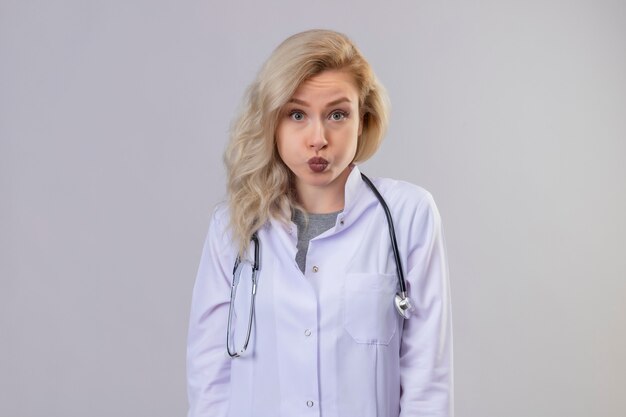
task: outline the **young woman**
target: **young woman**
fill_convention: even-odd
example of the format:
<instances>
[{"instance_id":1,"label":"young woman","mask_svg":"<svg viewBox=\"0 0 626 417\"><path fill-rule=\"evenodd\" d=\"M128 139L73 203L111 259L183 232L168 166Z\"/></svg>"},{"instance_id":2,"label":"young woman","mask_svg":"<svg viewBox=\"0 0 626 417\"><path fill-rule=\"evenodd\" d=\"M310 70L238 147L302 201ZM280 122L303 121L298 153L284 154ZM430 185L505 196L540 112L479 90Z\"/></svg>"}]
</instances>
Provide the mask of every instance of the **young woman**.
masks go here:
<instances>
[{"instance_id":1,"label":"young woman","mask_svg":"<svg viewBox=\"0 0 626 417\"><path fill-rule=\"evenodd\" d=\"M440 217L430 193L419 187L405 182L380 178L369 182L356 165L374 155L387 128L387 101L385 92L356 46L344 35L332 31L312 30L289 37L274 51L247 92L244 109L234 125L226 155L229 201L214 210L193 293L188 342L188 367L189 417L297 417L306 416L345 417L452 416L452 343L449 285Z\"/></svg>"}]
</instances>

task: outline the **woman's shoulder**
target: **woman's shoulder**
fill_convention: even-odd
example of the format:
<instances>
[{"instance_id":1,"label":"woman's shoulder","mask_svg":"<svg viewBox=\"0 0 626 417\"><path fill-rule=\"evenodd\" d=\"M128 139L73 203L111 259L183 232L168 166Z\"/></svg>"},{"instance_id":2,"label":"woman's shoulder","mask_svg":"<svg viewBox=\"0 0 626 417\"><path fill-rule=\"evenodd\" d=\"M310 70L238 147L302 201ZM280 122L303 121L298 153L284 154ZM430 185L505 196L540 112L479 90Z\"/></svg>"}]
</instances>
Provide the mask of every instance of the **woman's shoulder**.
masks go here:
<instances>
[{"instance_id":1,"label":"woman's shoulder","mask_svg":"<svg viewBox=\"0 0 626 417\"><path fill-rule=\"evenodd\" d=\"M230 212L229 207L226 201L223 201L216 204L213 209L210 219L209 229L211 233L218 234L223 236L230 233Z\"/></svg>"},{"instance_id":2,"label":"woman's shoulder","mask_svg":"<svg viewBox=\"0 0 626 417\"><path fill-rule=\"evenodd\" d=\"M417 210L420 206L435 206L434 200L432 195L428 190L423 187L407 181L396 179L395 178L375 178L373 181L376 186L389 205L396 207L400 207L404 210L409 209Z\"/></svg>"},{"instance_id":3,"label":"woman's shoulder","mask_svg":"<svg viewBox=\"0 0 626 417\"><path fill-rule=\"evenodd\" d=\"M230 215L228 203L225 201L221 201L216 204L213 209L213 212L211 217L212 221L218 222L218 223L227 225L229 223Z\"/></svg>"},{"instance_id":4,"label":"woman's shoulder","mask_svg":"<svg viewBox=\"0 0 626 417\"><path fill-rule=\"evenodd\" d=\"M421 186L406 181L387 178L379 178L375 183L391 211L397 230L408 232L407 245L411 248L433 238L441 228L441 217L433 196L428 190Z\"/></svg>"}]
</instances>

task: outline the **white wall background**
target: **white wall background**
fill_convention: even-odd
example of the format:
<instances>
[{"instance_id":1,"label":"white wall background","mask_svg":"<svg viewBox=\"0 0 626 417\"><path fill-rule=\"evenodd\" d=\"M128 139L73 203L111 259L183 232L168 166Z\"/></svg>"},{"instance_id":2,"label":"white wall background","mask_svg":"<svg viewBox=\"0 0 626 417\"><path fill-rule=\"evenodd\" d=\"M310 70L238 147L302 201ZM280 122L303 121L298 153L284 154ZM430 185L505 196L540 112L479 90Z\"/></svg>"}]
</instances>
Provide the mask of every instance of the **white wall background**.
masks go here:
<instances>
[{"instance_id":1,"label":"white wall background","mask_svg":"<svg viewBox=\"0 0 626 417\"><path fill-rule=\"evenodd\" d=\"M623 417L626 413L626 255L626 3L622 1L341 1L291 2L135 0L84 1L0 0L0 416L17 417L183 416L186 411L184 356L190 295L211 208L225 193L221 156L230 123L244 89L273 48L289 34L313 27L335 28L350 35L369 58L393 100L392 128L380 153L363 169L370 174L400 178L422 185L433 192L443 216L450 261L454 313L457 417Z\"/></svg>"}]
</instances>

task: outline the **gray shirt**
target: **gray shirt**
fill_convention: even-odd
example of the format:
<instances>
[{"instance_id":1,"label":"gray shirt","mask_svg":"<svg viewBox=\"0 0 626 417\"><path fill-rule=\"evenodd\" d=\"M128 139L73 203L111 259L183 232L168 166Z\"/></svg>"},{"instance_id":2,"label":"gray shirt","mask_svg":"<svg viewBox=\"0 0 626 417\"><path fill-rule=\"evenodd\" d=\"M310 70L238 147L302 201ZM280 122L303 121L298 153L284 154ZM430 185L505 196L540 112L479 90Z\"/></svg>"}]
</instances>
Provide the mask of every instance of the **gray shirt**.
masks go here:
<instances>
[{"instance_id":1,"label":"gray shirt","mask_svg":"<svg viewBox=\"0 0 626 417\"><path fill-rule=\"evenodd\" d=\"M333 213L321 214L317 214L307 213L308 223L305 223L305 216L301 211L297 209L293 211L292 220L297 226L298 234L296 261L301 271L304 273L306 266L306 256L308 249L310 240L328 230L336 224L337 217L341 210Z\"/></svg>"}]
</instances>

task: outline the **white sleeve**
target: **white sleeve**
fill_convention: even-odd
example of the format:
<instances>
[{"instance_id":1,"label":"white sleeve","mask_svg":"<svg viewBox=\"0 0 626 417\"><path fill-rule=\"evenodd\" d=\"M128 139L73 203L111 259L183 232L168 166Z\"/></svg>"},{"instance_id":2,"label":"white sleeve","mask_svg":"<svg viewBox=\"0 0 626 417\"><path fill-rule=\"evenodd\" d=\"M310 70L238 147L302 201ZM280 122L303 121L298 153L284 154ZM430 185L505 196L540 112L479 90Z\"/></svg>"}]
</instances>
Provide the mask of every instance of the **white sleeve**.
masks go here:
<instances>
[{"instance_id":1,"label":"white sleeve","mask_svg":"<svg viewBox=\"0 0 626 417\"><path fill-rule=\"evenodd\" d=\"M401 417L453 417L453 368L450 293L448 270L440 216L431 195L427 194L420 204L409 229L412 234L407 266L407 288L414 309L411 318L404 321L403 333L400 353L401 381Z\"/></svg>"},{"instance_id":2,"label":"white sleeve","mask_svg":"<svg viewBox=\"0 0 626 417\"><path fill-rule=\"evenodd\" d=\"M226 249L231 246L229 237L225 233L225 228L219 219L217 208L212 217L208 233L204 245L200 263L193 291L188 334L187 351L187 380L189 407L188 417L222 417L227 415L229 402L230 359L226 353L226 335L233 262L233 251Z\"/></svg>"}]
</instances>

